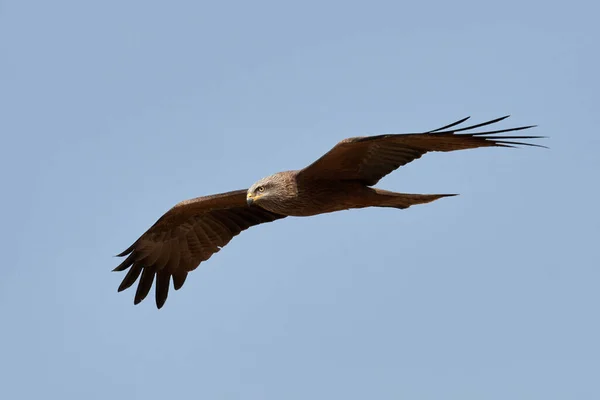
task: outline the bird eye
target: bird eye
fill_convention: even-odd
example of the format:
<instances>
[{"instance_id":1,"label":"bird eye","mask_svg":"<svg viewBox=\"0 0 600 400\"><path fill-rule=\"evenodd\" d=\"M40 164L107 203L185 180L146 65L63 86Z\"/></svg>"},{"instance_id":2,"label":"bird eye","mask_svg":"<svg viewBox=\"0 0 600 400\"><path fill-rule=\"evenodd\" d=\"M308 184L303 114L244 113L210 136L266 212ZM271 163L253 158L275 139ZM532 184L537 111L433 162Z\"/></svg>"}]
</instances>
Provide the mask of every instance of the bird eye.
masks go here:
<instances>
[{"instance_id":1,"label":"bird eye","mask_svg":"<svg viewBox=\"0 0 600 400\"><path fill-rule=\"evenodd\" d=\"M260 186L255 189L259 192L261 192L261 193L265 191L263 190L265 190L263 186Z\"/></svg>"}]
</instances>

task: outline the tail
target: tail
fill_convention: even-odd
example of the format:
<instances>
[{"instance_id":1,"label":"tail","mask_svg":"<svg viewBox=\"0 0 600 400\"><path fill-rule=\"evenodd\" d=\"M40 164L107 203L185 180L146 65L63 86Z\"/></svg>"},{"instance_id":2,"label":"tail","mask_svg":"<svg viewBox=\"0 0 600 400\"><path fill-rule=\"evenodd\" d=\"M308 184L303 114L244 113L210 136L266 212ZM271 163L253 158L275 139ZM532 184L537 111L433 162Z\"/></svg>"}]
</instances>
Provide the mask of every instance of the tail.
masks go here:
<instances>
[{"instance_id":1,"label":"tail","mask_svg":"<svg viewBox=\"0 0 600 400\"><path fill-rule=\"evenodd\" d=\"M391 207L401 209L406 209L413 205L429 203L441 198L455 196L458 194L413 194L397 193L374 188L375 197L373 206L380 207Z\"/></svg>"}]
</instances>

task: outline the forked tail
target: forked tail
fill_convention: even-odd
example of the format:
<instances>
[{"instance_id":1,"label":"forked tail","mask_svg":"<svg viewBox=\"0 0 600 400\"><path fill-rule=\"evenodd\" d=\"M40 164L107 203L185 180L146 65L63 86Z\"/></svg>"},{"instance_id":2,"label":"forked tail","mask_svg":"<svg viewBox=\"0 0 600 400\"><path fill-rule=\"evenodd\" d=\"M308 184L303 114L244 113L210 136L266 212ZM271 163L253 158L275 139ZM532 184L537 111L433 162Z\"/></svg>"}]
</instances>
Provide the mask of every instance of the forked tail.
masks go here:
<instances>
[{"instance_id":1,"label":"forked tail","mask_svg":"<svg viewBox=\"0 0 600 400\"><path fill-rule=\"evenodd\" d=\"M444 197L456 196L458 194L413 194L399 193L373 188L376 195L374 198L375 202L374 206L379 207L390 207L402 209L405 209L413 205L419 204L423 204L431 202Z\"/></svg>"}]
</instances>

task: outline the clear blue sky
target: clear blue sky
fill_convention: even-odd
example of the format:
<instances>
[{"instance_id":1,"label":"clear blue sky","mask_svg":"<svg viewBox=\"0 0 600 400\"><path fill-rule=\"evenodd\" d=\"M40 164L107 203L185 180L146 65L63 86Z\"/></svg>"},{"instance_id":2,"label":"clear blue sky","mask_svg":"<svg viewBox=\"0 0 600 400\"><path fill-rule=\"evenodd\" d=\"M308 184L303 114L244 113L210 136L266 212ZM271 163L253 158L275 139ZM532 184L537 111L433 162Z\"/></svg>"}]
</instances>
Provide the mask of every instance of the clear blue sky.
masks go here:
<instances>
[{"instance_id":1,"label":"clear blue sky","mask_svg":"<svg viewBox=\"0 0 600 400\"><path fill-rule=\"evenodd\" d=\"M593 2L502 1L354 2L43 1L0 1L0 157L3 261L0 271L0 397L4 399L287 399L600 399L599 183L599 6ZM115 292L124 274L110 272L119 261L112 256L127 247L173 204L188 198L247 187L266 174L306 166L344 137L431 129L469 115L478 121L512 113L505 126L534 123L550 149L487 149L428 155L385 178L378 186L401 192L462 194L408 210L372 209L280 221L247 230L189 276L183 289L172 294L159 312L151 298L134 307L133 291Z\"/></svg>"}]
</instances>

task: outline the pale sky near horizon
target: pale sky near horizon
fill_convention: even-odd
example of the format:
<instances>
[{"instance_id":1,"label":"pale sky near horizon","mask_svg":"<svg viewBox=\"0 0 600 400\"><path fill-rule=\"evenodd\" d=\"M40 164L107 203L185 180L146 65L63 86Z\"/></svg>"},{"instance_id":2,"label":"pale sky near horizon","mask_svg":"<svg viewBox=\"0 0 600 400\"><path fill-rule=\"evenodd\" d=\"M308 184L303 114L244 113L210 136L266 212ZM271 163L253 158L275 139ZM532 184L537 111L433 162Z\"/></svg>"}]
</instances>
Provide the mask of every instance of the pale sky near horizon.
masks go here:
<instances>
[{"instance_id":1,"label":"pale sky near horizon","mask_svg":"<svg viewBox=\"0 0 600 400\"><path fill-rule=\"evenodd\" d=\"M0 269L0 398L5 399L434 399L600 399L599 238L600 57L598 51L600 6L592 1L416 2L296 2L22 1L0 1L0 201L4 214L0 240L4 260ZM124 274L110 272L120 262L113 256L127 247L165 211L183 199L248 187L257 179L278 171L304 167L345 137L430 130L469 115L475 123L511 113L501 127L538 124L530 133L549 137L538 142L551 148L487 149L427 155L384 178L377 187L410 193L460 193L456 196L406 210L383 209L355 210L309 218L290 218L247 230L190 275L181 291L172 291L164 308L157 311L152 294L139 306L133 306L134 290L115 292Z\"/></svg>"}]
</instances>

